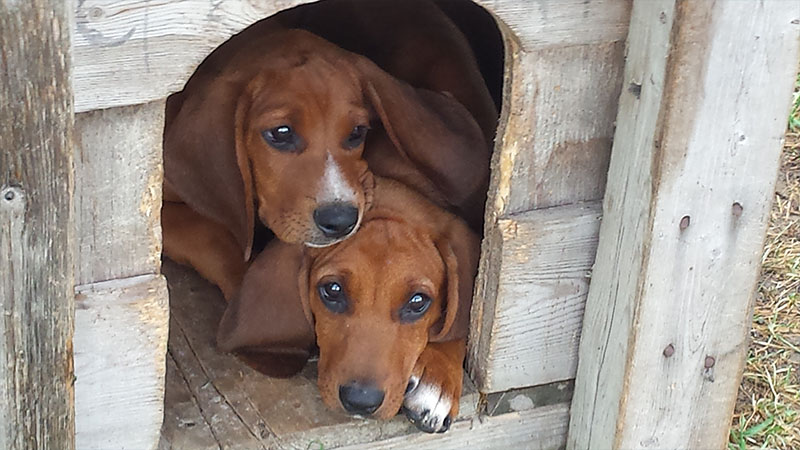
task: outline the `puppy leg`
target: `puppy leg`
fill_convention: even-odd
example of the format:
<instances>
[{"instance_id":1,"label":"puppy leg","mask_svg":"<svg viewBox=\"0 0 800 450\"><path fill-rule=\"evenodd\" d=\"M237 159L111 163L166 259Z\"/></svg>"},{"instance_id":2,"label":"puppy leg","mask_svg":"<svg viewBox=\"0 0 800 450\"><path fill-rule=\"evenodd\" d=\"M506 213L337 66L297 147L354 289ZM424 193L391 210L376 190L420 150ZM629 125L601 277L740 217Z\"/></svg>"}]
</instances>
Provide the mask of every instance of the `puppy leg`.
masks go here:
<instances>
[{"instance_id":1,"label":"puppy leg","mask_svg":"<svg viewBox=\"0 0 800 450\"><path fill-rule=\"evenodd\" d=\"M457 416L462 388L463 374L463 362L466 351L466 339L437 343L429 343L418 359L410 380L403 406L403 412L420 430L430 433L448 431L452 420Z\"/></svg>"},{"instance_id":2,"label":"puppy leg","mask_svg":"<svg viewBox=\"0 0 800 450\"><path fill-rule=\"evenodd\" d=\"M165 255L179 263L191 266L204 277L219 287L227 302L233 297L241 284L247 266L239 246L231 234L222 226L200 215L183 203L164 202L162 209L162 227Z\"/></svg>"}]
</instances>

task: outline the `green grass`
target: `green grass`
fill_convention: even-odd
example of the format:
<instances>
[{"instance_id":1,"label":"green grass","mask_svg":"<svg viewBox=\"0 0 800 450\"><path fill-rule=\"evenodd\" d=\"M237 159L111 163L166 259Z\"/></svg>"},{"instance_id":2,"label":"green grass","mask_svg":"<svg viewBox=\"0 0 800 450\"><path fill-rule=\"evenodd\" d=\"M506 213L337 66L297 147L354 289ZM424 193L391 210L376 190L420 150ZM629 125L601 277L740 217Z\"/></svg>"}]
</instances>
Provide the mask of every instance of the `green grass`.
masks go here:
<instances>
[{"instance_id":1,"label":"green grass","mask_svg":"<svg viewBox=\"0 0 800 450\"><path fill-rule=\"evenodd\" d=\"M730 431L729 450L769 449L800 449L800 293L800 187L800 75L798 75L778 181L762 261L762 272L756 299L748 356Z\"/></svg>"},{"instance_id":2,"label":"green grass","mask_svg":"<svg viewBox=\"0 0 800 450\"><path fill-rule=\"evenodd\" d=\"M800 75L799 73L796 79L795 90L792 105L788 123L788 128L790 132L800 132Z\"/></svg>"}]
</instances>

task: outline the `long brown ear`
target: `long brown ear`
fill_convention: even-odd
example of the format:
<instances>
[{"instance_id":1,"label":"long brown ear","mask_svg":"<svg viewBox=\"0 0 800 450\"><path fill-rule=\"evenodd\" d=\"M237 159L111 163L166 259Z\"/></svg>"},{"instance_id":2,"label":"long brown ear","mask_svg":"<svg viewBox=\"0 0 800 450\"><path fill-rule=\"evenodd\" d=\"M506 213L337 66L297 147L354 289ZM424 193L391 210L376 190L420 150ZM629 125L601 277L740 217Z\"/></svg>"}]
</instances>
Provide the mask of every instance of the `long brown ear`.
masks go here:
<instances>
[{"instance_id":1,"label":"long brown ear","mask_svg":"<svg viewBox=\"0 0 800 450\"><path fill-rule=\"evenodd\" d=\"M303 259L303 248L299 245L287 244L275 239L257 256L246 273L240 290L228 306L218 327L217 344L221 350L234 352L257 370L271 376L290 376L302 369L315 342L314 330L306 317L296 283Z\"/></svg>"},{"instance_id":2,"label":"long brown ear","mask_svg":"<svg viewBox=\"0 0 800 450\"><path fill-rule=\"evenodd\" d=\"M241 144L241 132L249 105L241 83L214 77L201 77L191 82L184 91L170 96L167 103L164 138L164 163L166 180L182 200L198 213L221 224L233 234L242 249L244 260L249 259L253 236L254 212L251 175L247 156Z\"/></svg>"},{"instance_id":3,"label":"long brown ear","mask_svg":"<svg viewBox=\"0 0 800 450\"><path fill-rule=\"evenodd\" d=\"M464 107L453 98L447 95L413 87L391 76L364 57L355 57L354 65L361 78L364 92L380 120L383 128L398 152L409 161L429 179L433 181L451 205L464 209L472 207L471 202L485 195L488 181L490 152L478 124ZM482 210L483 203L477 207Z\"/></svg>"},{"instance_id":4,"label":"long brown ear","mask_svg":"<svg viewBox=\"0 0 800 450\"><path fill-rule=\"evenodd\" d=\"M440 328L432 330L432 334L429 338L429 342L446 342L466 338L469 333L470 313L472 301L474 284L480 252L480 238L460 219L452 218L448 227L435 243L441 255L446 267L447 284L445 301L443 308L444 319Z\"/></svg>"}]
</instances>

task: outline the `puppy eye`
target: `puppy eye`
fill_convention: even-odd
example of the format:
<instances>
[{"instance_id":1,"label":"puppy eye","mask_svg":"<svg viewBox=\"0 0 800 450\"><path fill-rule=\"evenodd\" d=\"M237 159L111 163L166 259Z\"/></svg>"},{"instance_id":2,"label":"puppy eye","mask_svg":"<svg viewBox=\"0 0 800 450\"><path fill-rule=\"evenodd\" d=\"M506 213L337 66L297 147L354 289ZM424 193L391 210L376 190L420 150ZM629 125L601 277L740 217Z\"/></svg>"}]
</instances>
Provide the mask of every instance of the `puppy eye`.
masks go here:
<instances>
[{"instance_id":1,"label":"puppy eye","mask_svg":"<svg viewBox=\"0 0 800 450\"><path fill-rule=\"evenodd\" d=\"M409 299L399 312L400 322L411 323L421 318L429 308L432 303L432 299L427 295L420 293L416 293L409 298Z\"/></svg>"},{"instance_id":2,"label":"puppy eye","mask_svg":"<svg viewBox=\"0 0 800 450\"><path fill-rule=\"evenodd\" d=\"M337 313L344 313L348 308L347 300L342 287L338 282L329 282L318 285L318 290L319 296L324 306L332 312Z\"/></svg>"},{"instance_id":3,"label":"puppy eye","mask_svg":"<svg viewBox=\"0 0 800 450\"><path fill-rule=\"evenodd\" d=\"M369 128L366 126L360 125L355 127L347 138L344 143L344 147L349 149L353 149L359 146L364 142L367 132Z\"/></svg>"},{"instance_id":4,"label":"puppy eye","mask_svg":"<svg viewBox=\"0 0 800 450\"><path fill-rule=\"evenodd\" d=\"M262 137L269 145L278 150L284 152L291 152L299 149L299 138L291 127L287 125L282 125L277 127L265 130L262 133Z\"/></svg>"}]
</instances>

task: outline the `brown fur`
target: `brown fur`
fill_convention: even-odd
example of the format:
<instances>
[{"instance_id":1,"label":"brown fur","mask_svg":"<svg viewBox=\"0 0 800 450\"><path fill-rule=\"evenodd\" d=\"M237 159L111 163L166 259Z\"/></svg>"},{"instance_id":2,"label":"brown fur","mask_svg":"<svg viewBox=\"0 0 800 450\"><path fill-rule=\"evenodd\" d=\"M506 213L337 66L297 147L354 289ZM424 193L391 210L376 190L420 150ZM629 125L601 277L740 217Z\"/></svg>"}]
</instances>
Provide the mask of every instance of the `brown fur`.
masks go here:
<instances>
[{"instance_id":1,"label":"brown fur","mask_svg":"<svg viewBox=\"0 0 800 450\"><path fill-rule=\"evenodd\" d=\"M356 201L361 217L370 204L371 176L367 163L375 173L395 178L436 200L440 204L466 216L476 229L480 227L481 215L488 175L488 151L482 132L467 110L450 96L413 87L389 75L367 59L337 47L308 32L271 27L232 47L225 45L210 55L182 90L168 99L164 144L165 188L169 199L164 206L167 217L186 217L165 222L165 253L174 259L191 265L218 286L239 286L242 262L250 258L256 214L282 241L319 246L334 244L337 240L327 238L314 226L312 215L318 205L316 197L327 159L332 157L348 187L356 194ZM214 231L225 229L224 238L237 244L209 247L186 245L186 240L171 238L187 233L180 223L214 223ZM262 130L288 123L304 141L302 152L280 153L266 144L261 135ZM366 144L350 150L341 144L356 125L371 125ZM235 288L222 291L230 299Z\"/></svg>"},{"instance_id":2,"label":"brown fur","mask_svg":"<svg viewBox=\"0 0 800 450\"><path fill-rule=\"evenodd\" d=\"M327 248L311 249L274 242L258 258L245 278L241 294L231 302L220 324L217 343L223 351L258 350L263 357L257 360L258 367L276 375L270 368L286 362L270 360L271 355L297 354L303 363L315 335L320 352L319 385L323 399L331 408L340 409L338 387L354 379L368 379L386 392L386 397L375 415L381 418L393 417L402 403L405 389L411 374L433 378L456 400L460 394L462 369L473 284L479 252L479 238L461 219L443 210L401 184L385 179L376 179L374 203L366 214L360 231L347 240ZM350 309L344 314L331 313L320 301L317 287L331 279L342 285L350 300ZM396 313L414 292L424 292L433 299L433 304L422 318L412 323L399 323ZM296 286L286 282L293 270L298 274ZM291 333L301 333L304 339L289 339ZM451 412L454 418L459 404L454 400ZM303 367L298 360L294 367Z\"/></svg>"}]
</instances>

